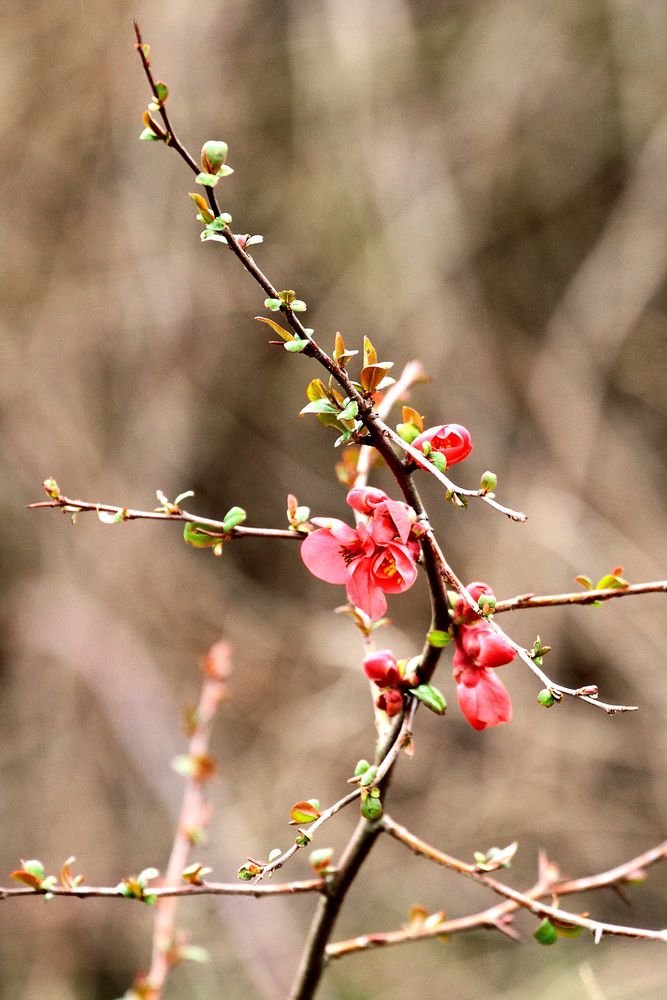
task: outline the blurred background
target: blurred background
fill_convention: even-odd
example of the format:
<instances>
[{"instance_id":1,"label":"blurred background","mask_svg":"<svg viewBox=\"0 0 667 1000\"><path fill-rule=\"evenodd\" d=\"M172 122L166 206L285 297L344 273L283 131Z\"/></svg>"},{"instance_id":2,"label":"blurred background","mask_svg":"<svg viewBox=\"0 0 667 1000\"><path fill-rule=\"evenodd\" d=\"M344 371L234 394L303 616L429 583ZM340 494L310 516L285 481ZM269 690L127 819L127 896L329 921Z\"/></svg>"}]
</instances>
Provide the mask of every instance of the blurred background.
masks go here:
<instances>
[{"instance_id":1,"label":"blurred background","mask_svg":"<svg viewBox=\"0 0 667 1000\"><path fill-rule=\"evenodd\" d=\"M288 491L318 514L346 516L345 489L334 481L333 433L298 415L315 368L308 360L267 346L267 332L254 321L264 297L221 245L201 245L185 165L160 145L137 142L148 92L133 46L133 15L152 46L155 76L168 82L173 126L196 154L206 138L226 139L235 174L218 189L237 231L265 234L255 257L279 288L295 287L325 347L339 329L354 348L366 333L397 370L417 356L433 378L409 399L431 425L455 420L470 428L476 449L454 478L473 488L487 467L498 472L500 500L529 513L527 525L514 524L480 503L456 512L428 482L422 486L450 560L465 580L486 579L500 596L573 590L578 572L598 578L620 563L632 583L666 577L667 284L667 7L662 0L279 0L35 3L5 7L0 48L2 171L2 566L1 882L22 858L39 857L53 873L70 854L92 884L112 884L150 864L164 869L183 784L168 763L186 748L179 711L198 697L200 656L221 636L233 644L234 673L212 743L220 768L210 788L215 810L208 843L195 856L228 881L245 858L289 845L288 809L296 799L337 800L356 759L372 754L373 725L359 637L348 618L332 614L344 593L308 576L292 543L248 540L227 547L222 560L184 545L178 525L135 523L110 528L83 514L74 528L60 512L24 510L52 475L67 495L151 509L156 492L197 491L190 507L213 518L239 503L253 525L284 526ZM588 608L514 612L501 622L528 645L538 634L555 649L546 666L567 685L598 682L605 700L639 704L641 712L611 718L580 703L539 710L536 679L517 663L503 670L516 710L512 725L476 734L458 713L447 656L436 679L452 706L445 720L420 712L414 760L402 760L390 796L393 816L459 857L519 839L512 884L531 885L540 846L571 876L603 871L665 837L664 596L657 595ZM619 1000L663 997L667 962L656 945L584 938L543 950L532 941L533 920L519 916L522 946L486 932L352 957L329 968L320 995L331 1000L396 1000L400 997ZM149 962L152 911L122 902L19 899L0 905L0 996L13 1000L114 1000ZM181 904L178 923L211 952L210 965L177 968L165 997L275 1000L288 992L315 900L198 899ZM401 927L413 902L459 916L496 900L384 841L365 865L333 937ZM655 868L628 905L611 891L572 904L614 922L665 926L667 871ZM422 582L389 606L393 624L378 637L403 657L418 651L427 622L426 590ZM317 845L340 849L357 819L352 808L327 825ZM298 856L284 878L307 877L307 858ZM372 482L391 487L382 469Z\"/></svg>"}]
</instances>

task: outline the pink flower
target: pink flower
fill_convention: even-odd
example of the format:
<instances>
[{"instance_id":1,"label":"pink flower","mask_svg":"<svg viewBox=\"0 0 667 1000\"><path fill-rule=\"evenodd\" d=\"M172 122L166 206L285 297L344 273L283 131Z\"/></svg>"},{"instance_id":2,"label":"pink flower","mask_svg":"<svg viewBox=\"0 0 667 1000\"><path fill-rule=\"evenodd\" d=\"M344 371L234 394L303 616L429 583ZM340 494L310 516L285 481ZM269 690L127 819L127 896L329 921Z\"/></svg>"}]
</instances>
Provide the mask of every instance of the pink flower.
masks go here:
<instances>
[{"instance_id":1,"label":"pink flower","mask_svg":"<svg viewBox=\"0 0 667 1000\"><path fill-rule=\"evenodd\" d=\"M389 650L380 650L367 656L364 661L364 670L369 679L382 689L376 700L376 706L385 712L390 717L397 715L402 711L404 700L404 691L416 686L419 682L417 674L413 672L409 674L403 673L394 654Z\"/></svg>"},{"instance_id":2,"label":"pink flower","mask_svg":"<svg viewBox=\"0 0 667 1000\"><path fill-rule=\"evenodd\" d=\"M463 598L458 598L454 606L454 619L456 624L464 623L468 624L479 621L478 617ZM481 596L494 596L492 589L488 584L481 582L474 582L467 585L467 590L474 600L478 603Z\"/></svg>"},{"instance_id":3,"label":"pink flower","mask_svg":"<svg viewBox=\"0 0 667 1000\"><path fill-rule=\"evenodd\" d=\"M473 447L470 434L466 428L458 424L452 423L430 428L420 434L413 442L413 447L422 451L425 443L429 444L432 452L437 452L443 455L448 466L458 463L466 459L471 452Z\"/></svg>"},{"instance_id":4,"label":"pink flower","mask_svg":"<svg viewBox=\"0 0 667 1000\"><path fill-rule=\"evenodd\" d=\"M475 729L480 730L510 721L512 716L512 705L507 690L491 668L483 668L472 671L454 668L454 676L457 683L457 697L460 708L467 720Z\"/></svg>"},{"instance_id":5,"label":"pink flower","mask_svg":"<svg viewBox=\"0 0 667 1000\"><path fill-rule=\"evenodd\" d=\"M402 593L412 586L417 576L416 559L420 548L415 536L418 532L415 513L406 503L392 500L380 490L368 488L364 490L352 490L348 495L348 503L366 516L367 521L361 521L355 529L335 518L312 518L318 529L306 537L301 546L301 559L312 574L326 582L345 585L349 601L375 620L385 613L387 605L385 593Z\"/></svg>"},{"instance_id":6,"label":"pink flower","mask_svg":"<svg viewBox=\"0 0 667 1000\"><path fill-rule=\"evenodd\" d=\"M516 654L515 650L500 636L493 631L488 624L482 621L478 621L474 624L460 627L456 643L461 647L464 654L479 668L490 667L499 667L512 661Z\"/></svg>"},{"instance_id":7,"label":"pink flower","mask_svg":"<svg viewBox=\"0 0 667 1000\"><path fill-rule=\"evenodd\" d=\"M512 713L511 701L504 685L496 676L494 668L507 664L514 659L516 652L503 638L495 633L486 621L475 619L473 612L460 599L455 606L455 619L459 619L455 638L456 648L453 660L453 673L457 688L457 696L461 710L472 726L479 730L510 721ZM493 596L492 589L480 581L469 585L467 589L477 601L482 594Z\"/></svg>"}]
</instances>

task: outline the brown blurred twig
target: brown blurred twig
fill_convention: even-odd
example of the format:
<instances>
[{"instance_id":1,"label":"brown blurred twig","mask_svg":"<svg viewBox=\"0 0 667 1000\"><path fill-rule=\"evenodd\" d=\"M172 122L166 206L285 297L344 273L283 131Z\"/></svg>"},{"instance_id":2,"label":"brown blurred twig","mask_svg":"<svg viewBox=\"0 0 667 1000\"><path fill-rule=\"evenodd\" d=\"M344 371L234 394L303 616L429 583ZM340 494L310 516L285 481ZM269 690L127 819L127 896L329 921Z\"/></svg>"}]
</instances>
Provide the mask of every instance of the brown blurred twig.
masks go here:
<instances>
[{"instance_id":1,"label":"brown blurred twig","mask_svg":"<svg viewBox=\"0 0 667 1000\"><path fill-rule=\"evenodd\" d=\"M640 876L647 867L667 857L667 840L661 844L614 868L591 876L561 881L557 867L540 854L538 880L535 885L521 894L526 901L525 905L514 899L474 914L456 918L426 919L419 923L388 932L377 932L330 944L326 951L327 959L331 960L371 949L442 937L456 933L483 928L495 929L516 940L518 935L511 925L512 913L545 896L557 897L622 885L634 877ZM437 851L435 856L423 854L438 863L444 863ZM471 867L459 861L460 868L454 870L465 870ZM444 855L448 860L447 868L456 860ZM415 841L406 844L415 851ZM662 936L658 940L665 940L663 931ZM638 932L637 937L646 935Z\"/></svg>"},{"instance_id":2,"label":"brown blurred twig","mask_svg":"<svg viewBox=\"0 0 667 1000\"><path fill-rule=\"evenodd\" d=\"M200 767L200 762L210 762L208 754L211 729L220 704L227 694L227 679L231 669L229 645L220 640L210 650L202 662L203 680L199 701L193 713L188 716L191 730L187 756L192 763L192 772L187 776L180 813L164 880L167 885L174 885L183 877L190 851L200 830L208 823L208 812L204 788L205 782L212 772L210 767ZM180 960L182 945L178 938L175 925L177 897L158 898L154 922L151 963L144 980L154 1000L159 1000L171 966Z\"/></svg>"},{"instance_id":3,"label":"brown blurred twig","mask_svg":"<svg viewBox=\"0 0 667 1000\"><path fill-rule=\"evenodd\" d=\"M598 942L603 936L620 936L667 942L667 929L653 930L606 923L561 910L557 906L545 904L498 881L481 870L479 866L461 861L430 845L385 814L380 821L382 828L393 837L419 855L481 883L491 890L540 917L552 919L559 925L578 927L591 931ZM569 894L616 883L646 865L667 857L667 840L636 859L614 869L611 875L607 873L594 877L566 882L562 891ZM556 873L553 885L548 889L551 895L558 897ZM539 894L546 895L546 889Z\"/></svg>"}]
</instances>

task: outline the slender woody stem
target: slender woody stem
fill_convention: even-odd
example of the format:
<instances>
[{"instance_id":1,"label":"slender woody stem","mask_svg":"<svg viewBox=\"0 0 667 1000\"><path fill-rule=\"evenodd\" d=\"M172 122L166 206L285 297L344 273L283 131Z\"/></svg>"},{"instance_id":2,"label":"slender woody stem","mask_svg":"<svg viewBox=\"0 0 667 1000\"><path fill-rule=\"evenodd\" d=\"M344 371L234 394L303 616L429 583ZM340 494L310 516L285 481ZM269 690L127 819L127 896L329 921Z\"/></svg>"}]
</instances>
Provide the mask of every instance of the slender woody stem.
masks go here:
<instances>
[{"instance_id":1,"label":"slender woody stem","mask_svg":"<svg viewBox=\"0 0 667 1000\"><path fill-rule=\"evenodd\" d=\"M380 821L382 828L393 837L407 846L415 853L423 856L434 862L466 876L542 918L547 917L567 926L581 927L590 931L595 935L596 943L604 936L619 936L659 941L667 944L667 929L655 930L618 925L592 920L587 917L561 910L557 906L544 904L529 896L507 886L481 871L478 866L463 862L443 852L422 840L406 828L385 814ZM667 842L656 850L660 853L654 858L664 857L667 852Z\"/></svg>"},{"instance_id":2,"label":"slender woody stem","mask_svg":"<svg viewBox=\"0 0 667 1000\"><path fill-rule=\"evenodd\" d=\"M495 929L514 940L520 940L518 935L511 925L512 914L520 908L520 904L514 900L507 901L477 913L457 918L435 920L431 917L418 924L387 932L376 932L328 945L326 952L327 961L378 948L448 936L455 933L484 928ZM642 874L645 868L667 857L667 841L614 868L598 874L577 879L559 881L558 867L540 857L540 877L537 883L522 894L531 901L547 896L558 897L611 887L617 888L630 878Z\"/></svg>"},{"instance_id":3,"label":"slender woody stem","mask_svg":"<svg viewBox=\"0 0 667 1000\"><path fill-rule=\"evenodd\" d=\"M588 605L628 596L638 596L651 593L667 592L667 580L630 585L617 588L596 589L578 592L539 596L531 593L496 602L494 610L494 614L520 609L537 608L564 605Z\"/></svg>"}]
</instances>

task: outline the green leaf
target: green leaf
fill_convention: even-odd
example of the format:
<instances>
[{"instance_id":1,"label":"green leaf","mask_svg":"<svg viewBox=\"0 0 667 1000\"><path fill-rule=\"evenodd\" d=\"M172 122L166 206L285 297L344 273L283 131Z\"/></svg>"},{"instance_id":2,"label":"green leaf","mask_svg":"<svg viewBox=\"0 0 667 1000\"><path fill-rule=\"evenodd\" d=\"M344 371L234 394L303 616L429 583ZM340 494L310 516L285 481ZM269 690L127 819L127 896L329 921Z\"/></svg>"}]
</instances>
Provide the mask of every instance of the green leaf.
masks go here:
<instances>
[{"instance_id":1,"label":"green leaf","mask_svg":"<svg viewBox=\"0 0 667 1000\"><path fill-rule=\"evenodd\" d=\"M415 688L410 689L410 693L420 701L433 712L439 715L444 715L447 707L446 701L443 695L438 689L431 685L422 684Z\"/></svg>"},{"instance_id":2,"label":"green leaf","mask_svg":"<svg viewBox=\"0 0 667 1000\"><path fill-rule=\"evenodd\" d=\"M45 870L43 864L38 859L30 859L30 860L23 862L23 870L27 872L41 882L44 878L45 874Z\"/></svg>"},{"instance_id":3,"label":"green leaf","mask_svg":"<svg viewBox=\"0 0 667 1000\"><path fill-rule=\"evenodd\" d=\"M155 85L156 97L159 104L163 104L167 101L169 94L168 88L166 84L161 81L157 81Z\"/></svg>"},{"instance_id":4,"label":"green leaf","mask_svg":"<svg viewBox=\"0 0 667 1000\"><path fill-rule=\"evenodd\" d=\"M228 224L226 218L223 216L216 217L208 224L207 229L211 231L218 232L225 230ZM231 217L229 217L229 218L231 222Z\"/></svg>"},{"instance_id":5,"label":"green leaf","mask_svg":"<svg viewBox=\"0 0 667 1000\"><path fill-rule=\"evenodd\" d=\"M338 415L338 410L328 399L324 398L322 399L317 399L310 402L300 411L300 416L309 413Z\"/></svg>"},{"instance_id":6,"label":"green leaf","mask_svg":"<svg viewBox=\"0 0 667 1000\"><path fill-rule=\"evenodd\" d=\"M270 297L266 299L265 298L264 307L272 311L279 311L281 307L282 303L280 299L272 298Z\"/></svg>"},{"instance_id":7,"label":"green leaf","mask_svg":"<svg viewBox=\"0 0 667 1000\"><path fill-rule=\"evenodd\" d=\"M204 172L200 172L194 181L198 184L209 187L216 187L219 178L216 175Z\"/></svg>"},{"instance_id":8,"label":"green leaf","mask_svg":"<svg viewBox=\"0 0 667 1000\"><path fill-rule=\"evenodd\" d=\"M546 946L555 944L558 938L558 935L556 929L549 919L545 918L534 933L533 936L538 943Z\"/></svg>"},{"instance_id":9,"label":"green leaf","mask_svg":"<svg viewBox=\"0 0 667 1000\"><path fill-rule=\"evenodd\" d=\"M292 353L300 353L310 346L310 342L307 340L295 338L283 345L284 349Z\"/></svg>"},{"instance_id":10,"label":"green leaf","mask_svg":"<svg viewBox=\"0 0 667 1000\"><path fill-rule=\"evenodd\" d=\"M246 511L238 506L233 506L225 515L223 519L223 531L228 532L244 522L247 518Z\"/></svg>"},{"instance_id":11,"label":"green leaf","mask_svg":"<svg viewBox=\"0 0 667 1000\"><path fill-rule=\"evenodd\" d=\"M139 139L142 141L161 141L161 138L154 133L151 128L146 128L139 134Z\"/></svg>"},{"instance_id":12,"label":"green leaf","mask_svg":"<svg viewBox=\"0 0 667 1000\"><path fill-rule=\"evenodd\" d=\"M354 775L359 776L363 775L371 766L369 762L365 759L360 759L355 766Z\"/></svg>"},{"instance_id":13,"label":"green leaf","mask_svg":"<svg viewBox=\"0 0 667 1000\"><path fill-rule=\"evenodd\" d=\"M339 420L351 420L357 417L358 411L358 405L355 400L351 400L339 413Z\"/></svg>"},{"instance_id":14,"label":"green leaf","mask_svg":"<svg viewBox=\"0 0 667 1000\"><path fill-rule=\"evenodd\" d=\"M628 582L618 575L612 573L604 576L599 580L596 586L596 589L624 589L630 586Z\"/></svg>"},{"instance_id":15,"label":"green leaf","mask_svg":"<svg viewBox=\"0 0 667 1000\"><path fill-rule=\"evenodd\" d=\"M319 806L315 807L311 801L302 801L295 804L290 811L290 825L302 825L310 823L319 818L320 814Z\"/></svg>"},{"instance_id":16,"label":"green leaf","mask_svg":"<svg viewBox=\"0 0 667 1000\"><path fill-rule=\"evenodd\" d=\"M447 462L446 457L442 452L432 451L429 456L429 460L440 472L444 474L447 468Z\"/></svg>"},{"instance_id":17,"label":"green leaf","mask_svg":"<svg viewBox=\"0 0 667 1000\"><path fill-rule=\"evenodd\" d=\"M372 785L376 777L378 768L374 764L365 770L361 776L360 787L365 788Z\"/></svg>"},{"instance_id":18,"label":"green leaf","mask_svg":"<svg viewBox=\"0 0 667 1000\"><path fill-rule=\"evenodd\" d=\"M193 522L186 522L184 529L183 536L186 543L198 548L206 548L213 547L219 543L220 539L219 535L211 534L211 527Z\"/></svg>"},{"instance_id":19,"label":"green leaf","mask_svg":"<svg viewBox=\"0 0 667 1000\"><path fill-rule=\"evenodd\" d=\"M436 648L443 648L449 644L452 638L449 633L442 630L431 630L427 635L427 642L432 646Z\"/></svg>"},{"instance_id":20,"label":"green leaf","mask_svg":"<svg viewBox=\"0 0 667 1000\"><path fill-rule=\"evenodd\" d=\"M292 301L291 306L292 311L297 313L306 311L307 307L306 303L302 300L295 299L297 300Z\"/></svg>"}]
</instances>

